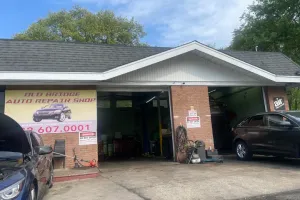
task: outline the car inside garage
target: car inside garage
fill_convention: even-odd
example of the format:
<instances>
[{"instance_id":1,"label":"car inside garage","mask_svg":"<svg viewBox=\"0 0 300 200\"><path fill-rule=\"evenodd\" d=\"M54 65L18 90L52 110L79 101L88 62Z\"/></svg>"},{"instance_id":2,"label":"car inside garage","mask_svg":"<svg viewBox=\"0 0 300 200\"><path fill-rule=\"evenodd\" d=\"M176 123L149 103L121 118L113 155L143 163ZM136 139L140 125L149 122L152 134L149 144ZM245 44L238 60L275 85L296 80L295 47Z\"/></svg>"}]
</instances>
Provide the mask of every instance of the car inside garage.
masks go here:
<instances>
[{"instance_id":1,"label":"car inside garage","mask_svg":"<svg viewBox=\"0 0 300 200\"><path fill-rule=\"evenodd\" d=\"M245 118L254 114L265 111L265 105L263 87L247 87L209 87L209 94L211 114L212 125L214 141L215 148L221 151L227 151L231 150L232 146L233 136L231 132L231 128Z\"/></svg>"}]
</instances>

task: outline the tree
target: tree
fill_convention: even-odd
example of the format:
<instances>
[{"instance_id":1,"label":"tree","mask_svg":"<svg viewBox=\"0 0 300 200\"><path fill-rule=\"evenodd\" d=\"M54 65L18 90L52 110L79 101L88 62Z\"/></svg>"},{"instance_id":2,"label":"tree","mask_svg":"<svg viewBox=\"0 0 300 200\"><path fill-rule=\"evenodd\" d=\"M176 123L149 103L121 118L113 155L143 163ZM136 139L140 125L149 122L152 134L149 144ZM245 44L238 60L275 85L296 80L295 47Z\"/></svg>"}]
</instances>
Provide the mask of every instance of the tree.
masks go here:
<instances>
[{"instance_id":1,"label":"tree","mask_svg":"<svg viewBox=\"0 0 300 200\"><path fill-rule=\"evenodd\" d=\"M300 64L300 0L256 0L241 17L243 21L242 26L235 30L233 36L232 44L230 45L230 49L237 50L255 50L256 45L259 51L280 51L299 64ZM291 109L300 109L300 94L298 88L293 88L289 90L289 96Z\"/></svg>"},{"instance_id":2,"label":"tree","mask_svg":"<svg viewBox=\"0 0 300 200\"><path fill-rule=\"evenodd\" d=\"M133 19L129 20L127 18L117 17L112 11L100 11L96 13L92 13L89 11L80 7L75 7L69 11L64 10L49 14L45 19L41 19L37 22L32 24L26 31L15 35L13 39L26 40L41 40L64 41L72 41L96 43L113 44L136 45L143 45L139 40L146 35L142 26Z\"/></svg>"}]
</instances>

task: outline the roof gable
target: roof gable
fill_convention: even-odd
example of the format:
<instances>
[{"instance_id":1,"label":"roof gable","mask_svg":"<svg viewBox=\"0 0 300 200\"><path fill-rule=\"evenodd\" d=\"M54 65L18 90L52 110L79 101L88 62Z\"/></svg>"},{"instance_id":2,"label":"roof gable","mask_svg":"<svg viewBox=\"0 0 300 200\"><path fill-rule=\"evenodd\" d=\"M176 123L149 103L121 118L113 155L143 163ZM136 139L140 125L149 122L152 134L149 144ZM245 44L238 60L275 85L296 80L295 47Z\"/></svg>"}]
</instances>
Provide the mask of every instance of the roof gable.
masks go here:
<instances>
[{"instance_id":1,"label":"roof gable","mask_svg":"<svg viewBox=\"0 0 300 200\"><path fill-rule=\"evenodd\" d=\"M249 54L238 52L219 51L204 45L196 41L174 48L148 47L134 47L114 45L105 45L78 43L54 42L30 41L4 40L0 40L0 69L2 76L0 80L32 80L51 81L56 80L87 81L101 81L110 79L163 61L192 51L201 53L209 56L261 77L276 82L300 82L300 77L294 75L300 67L281 54L277 54L267 59L262 55L257 56L258 52L254 55L253 53ZM277 56L280 61L284 60L282 63L278 62L275 68L271 67L275 64L270 61ZM263 63L268 65L261 65L254 60L255 57L257 60L264 59Z\"/></svg>"}]
</instances>

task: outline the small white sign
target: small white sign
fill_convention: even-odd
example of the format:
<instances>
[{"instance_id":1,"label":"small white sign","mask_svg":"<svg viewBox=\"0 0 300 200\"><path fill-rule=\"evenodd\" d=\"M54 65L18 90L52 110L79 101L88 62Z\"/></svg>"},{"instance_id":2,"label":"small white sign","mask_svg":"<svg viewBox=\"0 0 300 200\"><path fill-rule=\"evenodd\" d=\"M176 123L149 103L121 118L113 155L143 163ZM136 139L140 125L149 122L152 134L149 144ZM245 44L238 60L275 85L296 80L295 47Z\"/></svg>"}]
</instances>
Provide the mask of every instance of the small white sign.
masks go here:
<instances>
[{"instance_id":1,"label":"small white sign","mask_svg":"<svg viewBox=\"0 0 300 200\"><path fill-rule=\"evenodd\" d=\"M197 116L197 111L195 110L189 110L188 112L188 116L193 117Z\"/></svg>"},{"instance_id":2,"label":"small white sign","mask_svg":"<svg viewBox=\"0 0 300 200\"><path fill-rule=\"evenodd\" d=\"M201 127L200 121L200 117L198 116L192 116L194 117L189 116L187 117L186 118L186 122L187 128L197 128Z\"/></svg>"},{"instance_id":3,"label":"small white sign","mask_svg":"<svg viewBox=\"0 0 300 200\"><path fill-rule=\"evenodd\" d=\"M97 144L97 133L95 132L80 132L79 135L79 145L88 145Z\"/></svg>"}]
</instances>

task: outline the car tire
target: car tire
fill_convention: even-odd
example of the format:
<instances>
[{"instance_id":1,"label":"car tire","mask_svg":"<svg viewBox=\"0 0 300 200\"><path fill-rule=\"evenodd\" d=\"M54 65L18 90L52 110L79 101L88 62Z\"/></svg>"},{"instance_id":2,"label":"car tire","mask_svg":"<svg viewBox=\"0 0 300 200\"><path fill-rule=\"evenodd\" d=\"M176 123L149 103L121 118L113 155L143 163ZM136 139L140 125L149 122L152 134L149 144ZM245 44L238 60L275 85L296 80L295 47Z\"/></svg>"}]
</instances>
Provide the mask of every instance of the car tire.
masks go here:
<instances>
[{"instance_id":1,"label":"car tire","mask_svg":"<svg viewBox=\"0 0 300 200\"><path fill-rule=\"evenodd\" d=\"M39 122L43 120L40 118L34 117L33 120L35 122Z\"/></svg>"},{"instance_id":2,"label":"car tire","mask_svg":"<svg viewBox=\"0 0 300 200\"><path fill-rule=\"evenodd\" d=\"M36 189L34 185L35 184L31 184L29 193L28 198L28 200L37 200L37 196L36 193L37 195Z\"/></svg>"},{"instance_id":3,"label":"car tire","mask_svg":"<svg viewBox=\"0 0 300 200\"><path fill-rule=\"evenodd\" d=\"M61 113L58 119L56 119L60 122L61 122L65 121L66 117L64 113Z\"/></svg>"},{"instance_id":4,"label":"car tire","mask_svg":"<svg viewBox=\"0 0 300 200\"><path fill-rule=\"evenodd\" d=\"M50 176L48 182L48 184L49 188L52 188L53 184L53 179L54 175L53 164L51 163L49 171L50 172Z\"/></svg>"},{"instance_id":5,"label":"car tire","mask_svg":"<svg viewBox=\"0 0 300 200\"><path fill-rule=\"evenodd\" d=\"M235 146L235 150L236 154L238 160L250 160L252 158L252 154L248 146L245 142L241 141L237 141Z\"/></svg>"}]
</instances>

